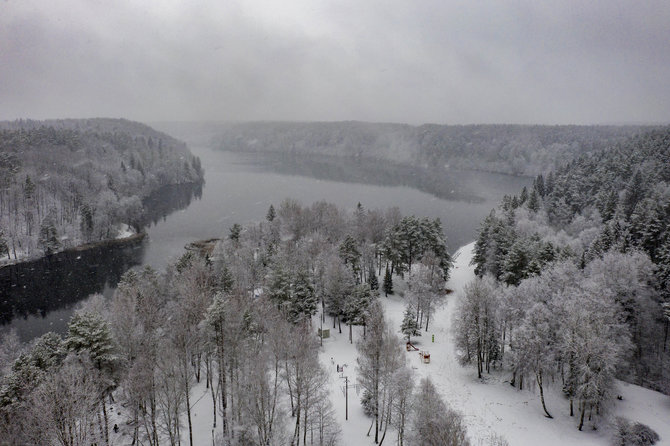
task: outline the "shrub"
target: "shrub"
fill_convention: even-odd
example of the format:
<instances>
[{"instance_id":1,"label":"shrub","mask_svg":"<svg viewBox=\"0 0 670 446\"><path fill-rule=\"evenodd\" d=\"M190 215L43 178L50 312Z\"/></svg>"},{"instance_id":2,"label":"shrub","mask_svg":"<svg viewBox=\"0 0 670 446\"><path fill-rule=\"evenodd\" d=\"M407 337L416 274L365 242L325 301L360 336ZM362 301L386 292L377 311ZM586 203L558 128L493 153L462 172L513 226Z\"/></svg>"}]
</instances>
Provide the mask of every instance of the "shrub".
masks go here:
<instances>
[{"instance_id":1,"label":"shrub","mask_svg":"<svg viewBox=\"0 0 670 446\"><path fill-rule=\"evenodd\" d=\"M613 440L613 446L641 446L654 445L660 438L656 432L648 426L641 423L632 423L627 419L619 417L616 421L615 426L615 432Z\"/></svg>"}]
</instances>

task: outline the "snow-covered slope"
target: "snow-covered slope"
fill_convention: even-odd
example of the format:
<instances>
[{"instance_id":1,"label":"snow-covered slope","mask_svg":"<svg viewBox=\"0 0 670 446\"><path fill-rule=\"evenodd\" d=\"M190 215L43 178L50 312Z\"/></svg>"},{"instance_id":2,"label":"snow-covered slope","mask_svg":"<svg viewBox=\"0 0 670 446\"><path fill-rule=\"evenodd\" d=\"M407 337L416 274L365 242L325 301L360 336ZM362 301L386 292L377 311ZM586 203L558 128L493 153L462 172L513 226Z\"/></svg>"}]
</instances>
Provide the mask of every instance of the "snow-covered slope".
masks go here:
<instances>
[{"instance_id":1,"label":"snow-covered slope","mask_svg":"<svg viewBox=\"0 0 670 446\"><path fill-rule=\"evenodd\" d=\"M611 433L605 430L581 432L577 430L577 419L569 416L568 405L561 394L550 388L547 397L548 407L555 419L544 418L537 392L526 390L520 391L509 385L507 373L493 373L480 382L477 378L475 369L458 365L451 329L455 309L464 287L475 275L470 263L474 242L459 249L455 256L455 264L448 287L453 290L444 306L438 310L429 331L419 338L413 339L414 345L431 353L431 364L422 364L417 352L407 352L409 363L415 371L417 381L424 376L430 376L445 401L464 415L472 443L487 445L492 435L502 435L512 446L521 445L609 445ZM320 356L324 364L332 369L332 400L336 407L342 432L342 444L351 445L373 444L372 437L366 437L371 420L363 415L360 399L352 387L349 396L349 421L344 421L344 396L342 392L343 381L335 371L337 364L347 364L344 375L348 375L351 382L355 382L355 368L356 348L348 342L348 331L343 328L343 334L333 334L332 339L324 341L324 348ZM637 386L620 383L620 392L624 400L617 401L614 414L647 424L659 433L661 440L658 444L670 444L670 397ZM405 305L402 297L397 296L382 297L388 321L399 331ZM389 431L385 443L395 441L395 433ZM336 366L330 364L331 356ZM431 342L434 333L436 342ZM354 336L361 335L355 331Z\"/></svg>"}]
</instances>

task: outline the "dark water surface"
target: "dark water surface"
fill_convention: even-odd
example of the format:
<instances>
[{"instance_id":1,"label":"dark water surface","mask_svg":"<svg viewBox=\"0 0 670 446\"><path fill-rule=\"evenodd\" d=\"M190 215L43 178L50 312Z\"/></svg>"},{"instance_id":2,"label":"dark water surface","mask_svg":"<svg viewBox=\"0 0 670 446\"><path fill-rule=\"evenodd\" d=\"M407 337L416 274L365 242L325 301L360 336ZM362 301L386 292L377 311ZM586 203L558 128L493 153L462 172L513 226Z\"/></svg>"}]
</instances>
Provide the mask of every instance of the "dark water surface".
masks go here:
<instances>
[{"instance_id":1,"label":"dark water surface","mask_svg":"<svg viewBox=\"0 0 670 446\"><path fill-rule=\"evenodd\" d=\"M353 211L359 201L366 208L400 207L402 214L441 218L451 251L474 239L480 221L497 204L504 194L516 194L525 185L530 185L530 179L490 173L468 171L424 172L411 168L367 161L332 159L325 157L300 157L231 153L192 146L193 153L200 156L205 172L205 185L200 188L191 186L166 188L146 202L150 216L147 230L148 236L144 242L128 246L60 255L26 264L0 269L0 330L15 328L22 339L27 340L50 330L64 333L68 321L76 305L92 293L101 293L110 297L120 276L129 268L146 264L161 270L171 260L181 255L186 244L192 241L225 235L230 225L263 219L270 204L277 206L288 196L307 204L323 199Z\"/></svg>"}]
</instances>

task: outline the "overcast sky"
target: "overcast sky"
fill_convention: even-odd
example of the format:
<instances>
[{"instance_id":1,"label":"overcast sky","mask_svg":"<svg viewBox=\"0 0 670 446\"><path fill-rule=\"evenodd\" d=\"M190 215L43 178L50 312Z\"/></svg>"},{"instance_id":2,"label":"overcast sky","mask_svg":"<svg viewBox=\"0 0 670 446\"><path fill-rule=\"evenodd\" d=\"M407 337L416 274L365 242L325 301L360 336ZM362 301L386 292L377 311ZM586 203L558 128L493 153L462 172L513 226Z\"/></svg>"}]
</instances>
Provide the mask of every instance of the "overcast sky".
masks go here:
<instances>
[{"instance_id":1,"label":"overcast sky","mask_svg":"<svg viewBox=\"0 0 670 446\"><path fill-rule=\"evenodd\" d=\"M120 117L147 122L165 120L357 120L420 123L538 123L542 124L648 122L670 122L670 1L553 1L340 0L328 1L134 0L0 0L0 119L82 117Z\"/></svg>"}]
</instances>

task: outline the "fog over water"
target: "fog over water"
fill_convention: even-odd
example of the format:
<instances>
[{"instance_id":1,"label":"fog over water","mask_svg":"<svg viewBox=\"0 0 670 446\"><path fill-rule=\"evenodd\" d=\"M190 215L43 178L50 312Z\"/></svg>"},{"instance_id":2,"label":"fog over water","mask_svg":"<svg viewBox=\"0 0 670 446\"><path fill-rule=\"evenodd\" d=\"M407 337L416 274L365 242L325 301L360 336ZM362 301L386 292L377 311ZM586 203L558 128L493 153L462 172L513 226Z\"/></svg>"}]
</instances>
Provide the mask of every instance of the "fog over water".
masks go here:
<instances>
[{"instance_id":1,"label":"fog over water","mask_svg":"<svg viewBox=\"0 0 670 446\"><path fill-rule=\"evenodd\" d=\"M234 223L245 224L263 219L271 203L278 207L285 198L291 197L307 205L319 200L324 200L353 211L359 201L366 208L384 208L398 206L402 214L441 218L451 252L475 238L480 220L495 206L504 193L518 193L523 186L531 183L529 178L479 172L454 172L455 199L443 199L413 188L416 177L396 178L382 184L374 178L380 171L370 171L365 182L353 182L347 177L335 178L321 159L317 164L278 162L276 158L219 151L193 145L192 152L201 157L205 172L205 183L201 190L182 189L163 191L150 206L154 209L151 225L147 228L148 240L141 244L107 251L95 251L78 256L63 256L51 261L42 261L23 267L3 271L2 286L9 291L9 298L3 304L3 314L12 315L13 321L1 329L15 327L22 339L29 339L47 331L64 332L72 312L79 302L91 293L98 292L110 297L120 277L127 268L148 265L160 270L184 253L184 245L195 240L225 236ZM346 160L332 161L342 164Z\"/></svg>"}]
</instances>

